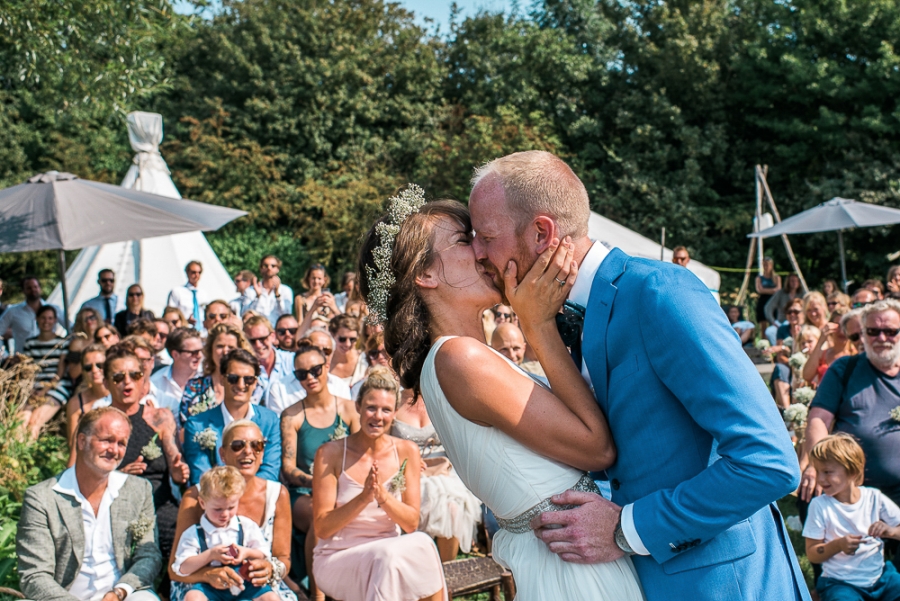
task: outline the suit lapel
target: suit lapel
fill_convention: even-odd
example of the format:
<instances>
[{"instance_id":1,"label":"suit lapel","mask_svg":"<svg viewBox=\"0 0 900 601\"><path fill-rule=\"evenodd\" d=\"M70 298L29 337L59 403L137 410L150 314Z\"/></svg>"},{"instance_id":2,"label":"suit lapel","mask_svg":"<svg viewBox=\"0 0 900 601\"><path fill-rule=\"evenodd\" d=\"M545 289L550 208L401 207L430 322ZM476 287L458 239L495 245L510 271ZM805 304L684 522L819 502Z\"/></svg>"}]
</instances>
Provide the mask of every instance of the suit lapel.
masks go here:
<instances>
[{"instance_id":1,"label":"suit lapel","mask_svg":"<svg viewBox=\"0 0 900 601\"><path fill-rule=\"evenodd\" d=\"M595 396L604 412L608 412L608 395L607 332L611 311L617 290L614 283L624 270L628 256L616 247L603 261L593 281L585 317L582 346L584 358L590 374Z\"/></svg>"},{"instance_id":2,"label":"suit lapel","mask_svg":"<svg viewBox=\"0 0 900 601\"><path fill-rule=\"evenodd\" d=\"M84 525L81 503L73 496L54 491L54 497L62 520L69 534L73 552L77 561L77 568L76 575L81 568L85 550Z\"/></svg>"},{"instance_id":3,"label":"suit lapel","mask_svg":"<svg viewBox=\"0 0 900 601\"><path fill-rule=\"evenodd\" d=\"M127 518L129 514L135 515L134 508L128 508L128 499L125 498L125 485L119 491L118 497L114 498L110 506L110 518L114 553L116 558L117 564L122 571L125 571L124 566L126 566L128 529L129 525Z\"/></svg>"}]
</instances>

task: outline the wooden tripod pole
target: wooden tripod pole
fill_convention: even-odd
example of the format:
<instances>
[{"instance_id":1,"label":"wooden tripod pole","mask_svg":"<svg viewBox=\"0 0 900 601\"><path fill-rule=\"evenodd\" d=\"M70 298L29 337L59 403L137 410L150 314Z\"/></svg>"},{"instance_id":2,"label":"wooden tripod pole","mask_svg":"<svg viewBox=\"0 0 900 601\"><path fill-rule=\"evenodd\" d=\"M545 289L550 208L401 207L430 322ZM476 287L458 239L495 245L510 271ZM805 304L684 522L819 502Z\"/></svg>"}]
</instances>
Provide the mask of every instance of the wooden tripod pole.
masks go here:
<instances>
[{"instance_id":1,"label":"wooden tripod pole","mask_svg":"<svg viewBox=\"0 0 900 601\"><path fill-rule=\"evenodd\" d=\"M764 172L760 165L756 165L756 172L758 180L762 185L769 205L773 213L776 223L780 223L781 219L770 190ZM794 270L800 279L804 294L808 293L809 289L795 256L788 238L787 234L782 234L781 237Z\"/></svg>"}]
</instances>

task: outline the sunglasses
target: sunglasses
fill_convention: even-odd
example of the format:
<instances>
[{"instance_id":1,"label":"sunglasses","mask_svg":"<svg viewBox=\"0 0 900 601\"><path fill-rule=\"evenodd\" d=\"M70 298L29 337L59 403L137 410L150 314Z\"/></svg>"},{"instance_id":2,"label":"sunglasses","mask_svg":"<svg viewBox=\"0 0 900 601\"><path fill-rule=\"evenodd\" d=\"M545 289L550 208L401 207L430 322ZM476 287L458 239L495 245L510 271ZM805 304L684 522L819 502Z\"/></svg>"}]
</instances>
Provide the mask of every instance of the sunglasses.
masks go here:
<instances>
[{"instance_id":1,"label":"sunglasses","mask_svg":"<svg viewBox=\"0 0 900 601\"><path fill-rule=\"evenodd\" d=\"M138 298L143 296L143 293L141 292L131 292L127 294L128 297L133 298Z\"/></svg>"},{"instance_id":2,"label":"sunglasses","mask_svg":"<svg viewBox=\"0 0 900 601\"><path fill-rule=\"evenodd\" d=\"M322 375L325 365L324 363L313 367L309 369L295 369L294 374L298 381L302 381L306 379L308 375L312 375L315 379Z\"/></svg>"},{"instance_id":3,"label":"sunglasses","mask_svg":"<svg viewBox=\"0 0 900 601\"><path fill-rule=\"evenodd\" d=\"M257 376L253 375L248 375L242 376L235 374L228 374L226 376L226 380L231 386L237 385L239 381L243 380L244 385L249 387L254 384L257 380Z\"/></svg>"},{"instance_id":4,"label":"sunglasses","mask_svg":"<svg viewBox=\"0 0 900 601\"><path fill-rule=\"evenodd\" d=\"M244 450L248 445L253 452L257 454L261 453L264 451L266 444L266 440L247 440L235 439L229 445L232 452L238 453Z\"/></svg>"},{"instance_id":5,"label":"sunglasses","mask_svg":"<svg viewBox=\"0 0 900 601\"><path fill-rule=\"evenodd\" d=\"M853 333L855 334L851 334L847 335L848 340L854 343L855 343L859 341L861 337L861 333Z\"/></svg>"},{"instance_id":6,"label":"sunglasses","mask_svg":"<svg viewBox=\"0 0 900 601\"><path fill-rule=\"evenodd\" d=\"M191 270L187 272L190 275L201 275L202 273L202 271L196 270Z\"/></svg>"},{"instance_id":7,"label":"sunglasses","mask_svg":"<svg viewBox=\"0 0 900 601\"><path fill-rule=\"evenodd\" d=\"M176 349L178 353L189 354L192 356L190 357L196 357L201 355L203 351L202 349L193 350L181 349Z\"/></svg>"},{"instance_id":8,"label":"sunglasses","mask_svg":"<svg viewBox=\"0 0 900 601\"><path fill-rule=\"evenodd\" d=\"M276 334L280 336L284 336L286 334L295 335L299 328L276 328Z\"/></svg>"},{"instance_id":9,"label":"sunglasses","mask_svg":"<svg viewBox=\"0 0 900 601\"><path fill-rule=\"evenodd\" d=\"M95 369L102 371L105 363L93 363L91 364L83 364L82 367L83 371L87 372L91 372Z\"/></svg>"},{"instance_id":10,"label":"sunglasses","mask_svg":"<svg viewBox=\"0 0 900 601\"><path fill-rule=\"evenodd\" d=\"M248 342L252 345L254 345L258 343L263 343L269 338L270 334L267 334L266 336L255 338L248 338Z\"/></svg>"},{"instance_id":11,"label":"sunglasses","mask_svg":"<svg viewBox=\"0 0 900 601\"><path fill-rule=\"evenodd\" d=\"M367 357L370 361L374 361L378 359L383 356L386 360L388 357L387 353L384 350L378 349L366 352Z\"/></svg>"},{"instance_id":12,"label":"sunglasses","mask_svg":"<svg viewBox=\"0 0 900 601\"><path fill-rule=\"evenodd\" d=\"M112 278L102 278L101 277L100 282L105 283L114 283L116 279Z\"/></svg>"},{"instance_id":13,"label":"sunglasses","mask_svg":"<svg viewBox=\"0 0 900 601\"><path fill-rule=\"evenodd\" d=\"M828 307L832 307L838 305L839 303L835 301L831 301L826 303Z\"/></svg>"},{"instance_id":14,"label":"sunglasses","mask_svg":"<svg viewBox=\"0 0 900 601\"><path fill-rule=\"evenodd\" d=\"M785 312L788 315L797 315L801 313L801 311L799 310L790 310Z\"/></svg>"},{"instance_id":15,"label":"sunglasses","mask_svg":"<svg viewBox=\"0 0 900 601\"><path fill-rule=\"evenodd\" d=\"M893 338L897 337L900 333L900 329L896 328L869 328L865 328L866 335L872 338L876 338L883 333L888 338Z\"/></svg>"},{"instance_id":16,"label":"sunglasses","mask_svg":"<svg viewBox=\"0 0 900 601\"><path fill-rule=\"evenodd\" d=\"M144 371L130 371L128 372L117 372L111 376L112 381L116 384L120 384L124 382L127 376L133 381L141 380L144 376Z\"/></svg>"},{"instance_id":17,"label":"sunglasses","mask_svg":"<svg viewBox=\"0 0 900 601\"><path fill-rule=\"evenodd\" d=\"M512 319L512 314L510 313L496 313L495 316L496 319Z\"/></svg>"},{"instance_id":18,"label":"sunglasses","mask_svg":"<svg viewBox=\"0 0 900 601\"><path fill-rule=\"evenodd\" d=\"M88 314L83 317L84 321L97 321L98 319L96 315L92 314Z\"/></svg>"},{"instance_id":19,"label":"sunglasses","mask_svg":"<svg viewBox=\"0 0 900 601\"><path fill-rule=\"evenodd\" d=\"M330 356L333 352L333 349L328 347L323 347L320 349L326 357Z\"/></svg>"},{"instance_id":20,"label":"sunglasses","mask_svg":"<svg viewBox=\"0 0 900 601\"><path fill-rule=\"evenodd\" d=\"M875 301L871 301L873 302L855 302L852 304L852 308L856 309L857 308L861 308L866 306L870 304Z\"/></svg>"},{"instance_id":21,"label":"sunglasses","mask_svg":"<svg viewBox=\"0 0 900 601\"><path fill-rule=\"evenodd\" d=\"M229 316L228 314L222 313L216 314L218 313L209 313L211 314L207 314L207 319L212 320L224 320L228 318Z\"/></svg>"},{"instance_id":22,"label":"sunglasses","mask_svg":"<svg viewBox=\"0 0 900 601\"><path fill-rule=\"evenodd\" d=\"M336 339L341 343L345 343L350 342L355 344L357 342L358 338L359 337L351 337L341 336Z\"/></svg>"}]
</instances>

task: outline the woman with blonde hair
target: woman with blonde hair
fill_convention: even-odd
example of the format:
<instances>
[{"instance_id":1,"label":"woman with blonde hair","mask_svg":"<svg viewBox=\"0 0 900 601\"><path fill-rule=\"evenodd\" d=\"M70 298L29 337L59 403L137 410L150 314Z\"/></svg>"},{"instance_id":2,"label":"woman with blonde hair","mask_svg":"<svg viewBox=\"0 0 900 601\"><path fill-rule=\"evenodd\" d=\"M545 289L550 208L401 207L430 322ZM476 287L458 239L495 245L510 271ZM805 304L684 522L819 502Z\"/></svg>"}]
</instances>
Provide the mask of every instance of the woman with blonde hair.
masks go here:
<instances>
[{"instance_id":1,"label":"woman with blonde hair","mask_svg":"<svg viewBox=\"0 0 900 601\"><path fill-rule=\"evenodd\" d=\"M821 329L827 324L831 313L828 311L826 297L820 292L816 291L812 291L803 296L803 309L805 317L807 323Z\"/></svg>"},{"instance_id":2,"label":"woman with blonde hair","mask_svg":"<svg viewBox=\"0 0 900 601\"><path fill-rule=\"evenodd\" d=\"M104 366L106 359L106 349L102 344L94 343L86 347L81 353L81 380L77 393L70 398L66 405L67 431L70 452L68 468L75 464L75 434L81 416L91 410L97 401L106 397L111 393L107 390L104 372Z\"/></svg>"},{"instance_id":3,"label":"woman with blonde hair","mask_svg":"<svg viewBox=\"0 0 900 601\"><path fill-rule=\"evenodd\" d=\"M839 358L850 355L856 354L856 349L848 338L848 334L842 326L843 316L850 312L849 308L838 306L832 312L829 321L822 330L817 343L814 348L810 351L808 359L802 370L803 379L816 385L820 383L830 365ZM858 334L860 328L858 321L854 324Z\"/></svg>"},{"instance_id":4,"label":"woman with blonde hair","mask_svg":"<svg viewBox=\"0 0 900 601\"><path fill-rule=\"evenodd\" d=\"M168 323L172 330L182 327L189 327L187 320L181 310L176 307L168 306L163 310L162 319Z\"/></svg>"},{"instance_id":5,"label":"woman with blonde hair","mask_svg":"<svg viewBox=\"0 0 900 601\"><path fill-rule=\"evenodd\" d=\"M82 307L77 313L73 329L73 333L84 333L89 339L93 339L95 333L104 322L98 311L91 307Z\"/></svg>"},{"instance_id":6,"label":"woman with blonde hair","mask_svg":"<svg viewBox=\"0 0 900 601\"><path fill-rule=\"evenodd\" d=\"M225 377L219 368L221 360L231 351L239 348L252 353L254 352L242 331L229 323L222 323L213 327L209 332L204 346L203 375L189 380L185 386L180 405L178 418L182 427L190 417L220 404L225 396Z\"/></svg>"}]
</instances>

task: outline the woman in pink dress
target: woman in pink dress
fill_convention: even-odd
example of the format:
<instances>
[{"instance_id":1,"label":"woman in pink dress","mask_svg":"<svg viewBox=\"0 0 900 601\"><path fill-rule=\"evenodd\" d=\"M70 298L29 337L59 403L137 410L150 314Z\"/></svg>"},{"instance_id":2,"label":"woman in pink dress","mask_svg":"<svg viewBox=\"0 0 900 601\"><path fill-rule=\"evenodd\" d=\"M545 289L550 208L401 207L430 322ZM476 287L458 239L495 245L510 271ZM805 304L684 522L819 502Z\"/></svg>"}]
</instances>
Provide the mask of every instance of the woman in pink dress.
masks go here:
<instances>
[{"instance_id":1,"label":"woman in pink dress","mask_svg":"<svg viewBox=\"0 0 900 601\"><path fill-rule=\"evenodd\" d=\"M362 385L357 402L361 429L348 437L321 445L316 455L313 470L313 510L315 531L319 539L314 551L313 571L318 588L334 599L344 601L438 601L447 599L441 563L436 547L427 534L417 531L420 507L420 453L416 444L389 435L399 396L399 385L387 368L375 367Z\"/></svg>"}]
</instances>

